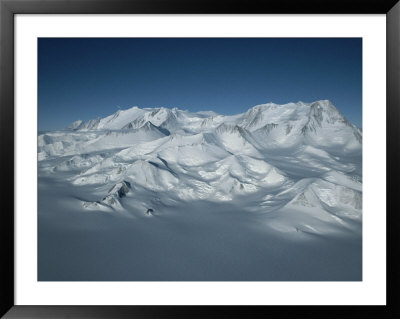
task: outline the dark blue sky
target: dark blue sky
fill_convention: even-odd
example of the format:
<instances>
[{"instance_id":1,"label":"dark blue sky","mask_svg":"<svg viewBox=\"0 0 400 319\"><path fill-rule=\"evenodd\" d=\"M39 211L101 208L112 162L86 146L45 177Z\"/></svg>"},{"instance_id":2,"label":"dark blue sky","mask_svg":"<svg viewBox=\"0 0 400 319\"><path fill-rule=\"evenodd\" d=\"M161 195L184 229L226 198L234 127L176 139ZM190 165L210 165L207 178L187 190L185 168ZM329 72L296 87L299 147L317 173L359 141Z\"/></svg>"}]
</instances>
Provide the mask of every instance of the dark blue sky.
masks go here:
<instances>
[{"instance_id":1,"label":"dark blue sky","mask_svg":"<svg viewBox=\"0 0 400 319\"><path fill-rule=\"evenodd\" d=\"M193 111L212 110L222 114L242 113L254 105L271 102L280 104L299 101L308 102L327 98L353 123L362 128L362 40L358 38L230 38L179 39L175 38L160 39L114 38L39 38L38 43L38 70L39 98L38 102L39 130L61 129L77 119L86 120L111 114L119 110L134 106L145 107L176 107Z\"/></svg>"}]
</instances>

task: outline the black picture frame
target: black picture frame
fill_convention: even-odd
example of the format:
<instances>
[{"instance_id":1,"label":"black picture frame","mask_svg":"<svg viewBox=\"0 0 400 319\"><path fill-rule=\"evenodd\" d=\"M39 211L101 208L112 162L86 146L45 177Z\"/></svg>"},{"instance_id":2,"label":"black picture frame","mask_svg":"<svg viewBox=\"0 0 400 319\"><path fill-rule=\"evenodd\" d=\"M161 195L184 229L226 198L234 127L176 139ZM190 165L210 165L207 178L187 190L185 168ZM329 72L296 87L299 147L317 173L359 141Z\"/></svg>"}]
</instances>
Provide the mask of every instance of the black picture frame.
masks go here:
<instances>
[{"instance_id":1,"label":"black picture frame","mask_svg":"<svg viewBox=\"0 0 400 319\"><path fill-rule=\"evenodd\" d=\"M400 62L400 3L396 0L311 0L235 1L133 0L0 0L0 57L1 61L0 78L0 159L2 190L2 206L0 216L0 245L1 249L0 270L0 314L6 318L181 318L230 317L235 315L243 318L268 317L291 317L295 318L312 317L353 318L358 315L375 318L400 318L396 289L399 283L399 265L396 257L396 243L399 243L396 192L395 182L398 177L399 150L398 152L400 89ZM386 43L387 55L387 99L386 103L387 119L386 143L387 149L387 194L386 210L387 224L387 306L381 306L178 306L18 306L14 304L14 169L14 14L38 14L118 14L123 13L184 14L280 14L385 14L387 23Z\"/></svg>"}]
</instances>

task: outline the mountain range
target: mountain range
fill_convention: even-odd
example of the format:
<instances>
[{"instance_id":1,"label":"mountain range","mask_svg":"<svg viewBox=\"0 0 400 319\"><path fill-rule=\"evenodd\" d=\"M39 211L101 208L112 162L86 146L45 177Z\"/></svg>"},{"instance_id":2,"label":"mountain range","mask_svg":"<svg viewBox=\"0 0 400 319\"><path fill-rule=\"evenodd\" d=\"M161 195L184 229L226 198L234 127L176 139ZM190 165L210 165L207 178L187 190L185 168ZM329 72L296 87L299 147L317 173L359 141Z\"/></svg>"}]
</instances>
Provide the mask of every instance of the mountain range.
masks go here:
<instances>
[{"instance_id":1,"label":"mountain range","mask_svg":"<svg viewBox=\"0 0 400 319\"><path fill-rule=\"evenodd\" d=\"M69 185L74 191L73 200L79 202L83 212L101 211L133 217L142 216L150 217L161 216L165 208L204 201L211 203L233 203L244 212L276 216L268 222L275 230L286 231L319 233L361 222L362 204L362 131L347 120L330 101L323 100L310 103L299 102L280 105L271 103L254 106L244 113L235 115L222 115L211 111L203 112L191 112L174 108L144 108L134 107L119 111L106 117L85 121L76 121L63 130L38 134L38 155L39 177L51 178Z\"/></svg>"}]
</instances>

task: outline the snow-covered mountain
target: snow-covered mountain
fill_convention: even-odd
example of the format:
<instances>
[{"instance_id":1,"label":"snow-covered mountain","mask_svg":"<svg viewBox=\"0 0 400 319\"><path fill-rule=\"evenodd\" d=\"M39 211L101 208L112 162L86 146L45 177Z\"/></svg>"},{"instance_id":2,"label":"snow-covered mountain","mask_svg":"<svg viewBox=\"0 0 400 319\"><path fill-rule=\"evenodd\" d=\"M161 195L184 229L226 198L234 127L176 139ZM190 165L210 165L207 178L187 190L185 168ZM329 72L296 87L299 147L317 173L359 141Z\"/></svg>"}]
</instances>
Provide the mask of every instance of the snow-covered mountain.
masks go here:
<instances>
[{"instance_id":1,"label":"snow-covered mountain","mask_svg":"<svg viewBox=\"0 0 400 319\"><path fill-rule=\"evenodd\" d=\"M281 105L271 103L254 106L245 113L229 116L208 112L193 113L185 110L161 108L132 108L119 111L109 116L85 122L78 120L63 130L38 135L39 177L54 178L68 183L80 195L75 197L84 211L106 211L134 216L140 214L150 216L164 213L162 208L198 201L214 203L231 202L249 212L277 215L271 225L279 231L303 231L318 232L345 226L347 221L361 221L362 201L362 131L345 118L331 102L324 100L311 103L298 102Z\"/></svg>"}]
</instances>

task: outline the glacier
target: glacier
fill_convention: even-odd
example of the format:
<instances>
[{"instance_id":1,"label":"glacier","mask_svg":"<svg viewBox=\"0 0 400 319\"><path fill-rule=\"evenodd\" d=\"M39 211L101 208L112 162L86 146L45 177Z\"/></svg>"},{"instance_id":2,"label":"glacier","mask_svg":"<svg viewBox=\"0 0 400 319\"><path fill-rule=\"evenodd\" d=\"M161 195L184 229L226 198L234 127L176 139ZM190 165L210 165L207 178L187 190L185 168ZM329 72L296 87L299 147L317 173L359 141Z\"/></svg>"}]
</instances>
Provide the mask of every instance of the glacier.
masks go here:
<instances>
[{"instance_id":1,"label":"glacier","mask_svg":"<svg viewBox=\"0 0 400 319\"><path fill-rule=\"evenodd\" d=\"M109 116L86 121L78 120L62 130L38 134L38 170L39 280L218 280L280 280L362 280L362 131L347 120L329 100L322 100L311 103L298 102L281 105L271 103L254 106L245 113L227 116L211 112L191 112L174 108L132 108L121 110Z\"/></svg>"}]
</instances>

